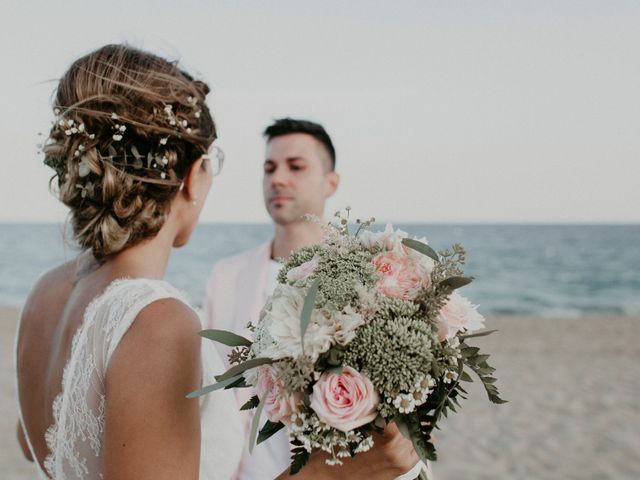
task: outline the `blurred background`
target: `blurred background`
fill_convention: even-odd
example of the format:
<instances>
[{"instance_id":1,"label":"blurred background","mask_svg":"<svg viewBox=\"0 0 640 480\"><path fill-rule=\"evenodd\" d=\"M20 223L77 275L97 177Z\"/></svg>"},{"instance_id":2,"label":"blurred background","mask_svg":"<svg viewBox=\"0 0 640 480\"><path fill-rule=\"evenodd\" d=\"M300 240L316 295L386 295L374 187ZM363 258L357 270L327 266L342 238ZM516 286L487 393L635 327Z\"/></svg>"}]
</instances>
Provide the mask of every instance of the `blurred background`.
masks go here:
<instances>
[{"instance_id":1,"label":"blurred background","mask_svg":"<svg viewBox=\"0 0 640 480\"><path fill-rule=\"evenodd\" d=\"M0 25L1 91L0 139L4 146L0 187L0 469L3 479L34 478L33 466L23 459L15 440L16 413L12 351L18 313L32 284L43 271L78 254L65 230L66 211L47 189L51 171L43 165L36 145L45 139L53 116L50 105L56 81L74 59L106 43L125 42L178 61L213 88L208 100L219 127L219 144L226 153L224 172L217 178L192 241L173 255L167 278L200 304L209 270L217 259L266 241L273 231L262 202L261 181L264 144L261 131L283 115L322 122L334 140L342 183L326 214L350 204L354 218L375 216L381 229L389 221L416 236L426 236L437 250L459 241L468 249L468 273L477 278L464 292L487 316L487 325L501 331L476 342L490 352L507 406L489 405L481 388L472 388L462 411L445 422L436 439L440 458L433 468L437 479L640 479L640 346L640 122L640 3L629 0L394 1L223 1L143 2L114 0L108 3L69 1L4 2Z\"/></svg>"}]
</instances>

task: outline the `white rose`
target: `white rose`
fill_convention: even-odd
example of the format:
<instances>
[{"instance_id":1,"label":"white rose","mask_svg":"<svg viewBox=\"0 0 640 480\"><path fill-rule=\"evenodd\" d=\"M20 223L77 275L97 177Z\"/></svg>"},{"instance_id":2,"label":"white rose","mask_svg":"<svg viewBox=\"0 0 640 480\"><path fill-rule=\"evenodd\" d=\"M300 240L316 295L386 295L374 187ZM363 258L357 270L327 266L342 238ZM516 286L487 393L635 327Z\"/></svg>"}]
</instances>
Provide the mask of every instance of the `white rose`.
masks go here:
<instances>
[{"instance_id":1,"label":"white rose","mask_svg":"<svg viewBox=\"0 0 640 480\"><path fill-rule=\"evenodd\" d=\"M260 355L275 359L290 357L294 358L302 354L300 319L304 301L303 290L287 285L279 285L273 295L270 309L267 313L264 320L268 322L268 331L273 343L262 351ZM305 333L304 346L305 354L314 361L331 347L336 331L336 325L334 320L325 316L321 311L313 310L309 324Z\"/></svg>"},{"instance_id":2,"label":"white rose","mask_svg":"<svg viewBox=\"0 0 640 480\"><path fill-rule=\"evenodd\" d=\"M366 230L363 231L357 236L362 246L371 251L379 249L392 250L401 244L403 238L407 238L408 234L400 229L394 231L392 226L389 222L383 232L373 232Z\"/></svg>"}]
</instances>

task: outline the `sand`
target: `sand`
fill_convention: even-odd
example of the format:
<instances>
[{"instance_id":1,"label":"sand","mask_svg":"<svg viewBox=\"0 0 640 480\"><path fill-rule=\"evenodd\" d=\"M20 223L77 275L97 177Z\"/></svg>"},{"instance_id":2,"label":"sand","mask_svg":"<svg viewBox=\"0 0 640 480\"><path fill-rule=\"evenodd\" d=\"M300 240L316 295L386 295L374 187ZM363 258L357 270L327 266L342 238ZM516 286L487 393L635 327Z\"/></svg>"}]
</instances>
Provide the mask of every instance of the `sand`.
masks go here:
<instances>
[{"instance_id":1,"label":"sand","mask_svg":"<svg viewBox=\"0 0 640 480\"><path fill-rule=\"evenodd\" d=\"M499 406L489 403L480 384L474 383L469 386L469 399L464 401L462 410L445 420L435 440L440 459L433 465L437 480L470 479L617 479L640 479L640 318L595 316L573 319L546 319L530 317L501 317L488 319L488 327L501 330L492 336L470 341L493 355L489 361L496 369L501 393L510 403ZM0 307L0 360L3 367L0 374L0 471L2 480L35 479L33 466L23 458L15 437L16 416L12 344L18 312L14 309Z\"/></svg>"}]
</instances>

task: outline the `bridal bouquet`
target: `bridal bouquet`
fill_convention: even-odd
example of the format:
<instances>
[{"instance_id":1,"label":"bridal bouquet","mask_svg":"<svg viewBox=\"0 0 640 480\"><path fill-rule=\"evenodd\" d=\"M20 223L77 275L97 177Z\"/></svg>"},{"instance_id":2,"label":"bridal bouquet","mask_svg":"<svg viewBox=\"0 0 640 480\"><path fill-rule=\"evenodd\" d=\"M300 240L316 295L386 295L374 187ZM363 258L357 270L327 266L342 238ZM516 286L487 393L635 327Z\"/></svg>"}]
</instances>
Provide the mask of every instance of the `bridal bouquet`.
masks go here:
<instances>
[{"instance_id":1,"label":"bridal bouquet","mask_svg":"<svg viewBox=\"0 0 640 480\"><path fill-rule=\"evenodd\" d=\"M252 341L227 331L204 330L202 336L235 348L230 355L232 368L216 378L218 382L190 395L197 396L221 388L254 387L256 394L241 409L257 408L251 431L250 446L262 442L284 427L288 428L292 446L291 474L301 470L313 449L329 452L328 464L340 464L342 459L372 448L374 432L382 432L386 424L392 422L410 439L423 462L436 459L435 448L429 439L441 416L455 410L466 393L461 382L471 382L471 372L478 376L492 402L502 403L486 355L467 343L471 337L485 335L493 331L475 332L484 327L484 320L477 308L455 291L472 281L461 271L466 255L461 245L437 253L425 241L411 238L405 232L388 227L382 232L369 231L373 220L358 223L358 230L351 234L347 219L337 212L337 223L324 225L324 242L294 252L278 274L278 286L262 312ZM259 429L258 423L263 410L269 420Z\"/></svg>"}]
</instances>

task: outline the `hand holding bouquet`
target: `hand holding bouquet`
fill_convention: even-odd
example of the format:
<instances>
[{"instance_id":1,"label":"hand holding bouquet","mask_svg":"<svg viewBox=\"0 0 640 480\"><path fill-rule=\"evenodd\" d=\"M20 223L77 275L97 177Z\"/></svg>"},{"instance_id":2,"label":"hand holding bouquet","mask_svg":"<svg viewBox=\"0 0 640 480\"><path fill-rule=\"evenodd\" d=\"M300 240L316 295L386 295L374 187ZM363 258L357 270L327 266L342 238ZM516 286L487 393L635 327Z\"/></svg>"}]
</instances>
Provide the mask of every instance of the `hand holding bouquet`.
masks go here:
<instances>
[{"instance_id":1,"label":"hand holding bouquet","mask_svg":"<svg viewBox=\"0 0 640 480\"><path fill-rule=\"evenodd\" d=\"M492 332L472 333L484 327L484 319L473 305L455 291L471 281L461 270L465 260L465 251L459 244L437 254L425 241L409 238L406 233L388 226L384 232L368 231L372 221L360 223L357 232L350 234L347 219L337 214L339 223L324 225L324 242L293 253L278 275L278 286L263 310L252 341L226 331L206 330L202 335L235 348L229 357L233 367L217 378L218 383L191 394L196 396L221 388L254 387L256 394L242 409L257 408L252 427L251 444L260 443L287 426L293 447L291 473L299 472L315 448L330 454L327 464L342 464L342 459L369 450L373 445L373 432L382 432L388 423L395 423L402 433L411 440L417 453L424 462L437 458L430 434L442 416L455 409L466 393L460 381L473 381L469 373L475 373L483 383L490 401L502 404L486 355L466 343L469 338ZM258 423L263 410L269 421L259 430Z\"/></svg>"}]
</instances>

